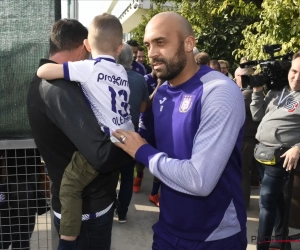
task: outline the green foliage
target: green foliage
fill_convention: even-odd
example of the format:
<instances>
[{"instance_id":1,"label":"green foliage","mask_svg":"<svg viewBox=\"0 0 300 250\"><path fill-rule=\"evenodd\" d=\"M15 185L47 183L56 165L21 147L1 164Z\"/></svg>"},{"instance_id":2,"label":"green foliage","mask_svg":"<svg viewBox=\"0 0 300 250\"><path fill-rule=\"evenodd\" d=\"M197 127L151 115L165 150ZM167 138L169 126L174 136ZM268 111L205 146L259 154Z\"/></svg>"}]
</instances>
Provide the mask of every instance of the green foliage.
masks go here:
<instances>
[{"instance_id":1,"label":"green foliage","mask_svg":"<svg viewBox=\"0 0 300 250\"><path fill-rule=\"evenodd\" d=\"M291 50L296 51L300 49L300 0L264 0L262 6L262 10L260 14L260 20L247 26L243 32L242 32L245 38L241 43L242 47L234 51L237 57L246 56L250 59L265 59L270 57L262 52L262 45L273 44L282 44L282 50L279 54L284 54Z\"/></svg>"},{"instance_id":2,"label":"green foliage","mask_svg":"<svg viewBox=\"0 0 300 250\"><path fill-rule=\"evenodd\" d=\"M259 10L256 4L251 1L241 0L238 1L234 0L200 0L192 2L187 0L183 0L180 6L180 13L187 18L193 27L197 41L197 46L200 51L206 51L212 58L229 60L230 65L234 65L235 59L232 53L236 48L240 46L240 43L243 38L242 32L248 24L252 23L259 18L258 17Z\"/></svg>"},{"instance_id":3,"label":"green foliage","mask_svg":"<svg viewBox=\"0 0 300 250\"><path fill-rule=\"evenodd\" d=\"M163 11L161 7L158 4L158 7L159 8L148 11L146 16L142 16L142 20L138 26L134 29L133 29L131 33L132 33L133 37L132 39L136 40L141 47L143 44L143 40L144 36L145 28L147 24L153 16L154 16L159 13Z\"/></svg>"},{"instance_id":4,"label":"green foliage","mask_svg":"<svg viewBox=\"0 0 300 250\"><path fill-rule=\"evenodd\" d=\"M239 47L242 39L243 39L242 32L246 25L254 22L258 17L257 5L248 0L193 0L175 0L177 12L187 18L191 24L195 33L196 41L196 45L199 50L208 52L212 58L225 59L232 65L234 61L234 57L232 51ZM158 5L158 9L149 11L147 15L142 18L142 21L136 29L132 32L135 39L142 45L145 27L149 20L156 14L166 10L161 6L168 1L162 0L152 0L153 3Z\"/></svg>"},{"instance_id":5,"label":"green foliage","mask_svg":"<svg viewBox=\"0 0 300 250\"><path fill-rule=\"evenodd\" d=\"M250 59L267 59L269 55L264 54L261 45L283 43L281 55L291 50L295 51L300 49L300 0L174 0L178 12L189 20L194 30L197 43L197 48L201 51L205 51L209 53L212 58L223 59L228 60L231 65L242 57L246 57ZM145 16L139 26L133 32L134 38L142 45L145 27L149 20L156 14L166 10L160 7L158 9L152 10ZM153 3L161 6L168 1L163 0L152 0Z\"/></svg>"}]
</instances>

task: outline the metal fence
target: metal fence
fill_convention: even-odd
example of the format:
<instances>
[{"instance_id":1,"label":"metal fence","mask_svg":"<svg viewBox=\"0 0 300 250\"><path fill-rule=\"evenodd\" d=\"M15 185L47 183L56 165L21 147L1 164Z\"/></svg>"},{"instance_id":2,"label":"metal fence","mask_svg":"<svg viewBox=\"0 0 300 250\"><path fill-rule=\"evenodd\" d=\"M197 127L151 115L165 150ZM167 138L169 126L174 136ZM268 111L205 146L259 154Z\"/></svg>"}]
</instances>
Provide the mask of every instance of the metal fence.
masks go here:
<instances>
[{"instance_id":1,"label":"metal fence","mask_svg":"<svg viewBox=\"0 0 300 250\"><path fill-rule=\"evenodd\" d=\"M51 234L50 201L50 183L47 177L45 166L35 145L33 140L4 140L0 142L0 249L25 250L52 249Z\"/></svg>"}]
</instances>

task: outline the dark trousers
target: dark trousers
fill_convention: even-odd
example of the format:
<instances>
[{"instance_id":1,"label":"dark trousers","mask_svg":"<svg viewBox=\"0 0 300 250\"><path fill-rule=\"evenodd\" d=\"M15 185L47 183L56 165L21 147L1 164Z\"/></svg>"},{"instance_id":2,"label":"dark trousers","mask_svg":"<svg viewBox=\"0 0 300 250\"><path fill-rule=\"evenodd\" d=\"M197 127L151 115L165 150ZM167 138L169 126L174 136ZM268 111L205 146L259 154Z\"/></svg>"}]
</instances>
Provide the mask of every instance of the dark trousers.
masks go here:
<instances>
[{"instance_id":1,"label":"dark trousers","mask_svg":"<svg viewBox=\"0 0 300 250\"><path fill-rule=\"evenodd\" d=\"M85 249L94 250L109 250L111 245L111 237L113 218L114 206L108 211L108 212L101 216L95 219L90 219L82 222L80 233L75 242L67 246L62 246L60 241L58 249L63 250L87 250ZM54 224L56 228L57 232L59 232L60 224L60 220L54 215Z\"/></svg>"},{"instance_id":2,"label":"dark trousers","mask_svg":"<svg viewBox=\"0 0 300 250\"><path fill-rule=\"evenodd\" d=\"M246 208L249 207L250 202L251 184L251 172L254 164L255 164L253 156L254 153L255 141L249 141L243 140L242 147L242 188L244 200Z\"/></svg>"},{"instance_id":3,"label":"dark trousers","mask_svg":"<svg viewBox=\"0 0 300 250\"><path fill-rule=\"evenodd\" d=\"M126 216L130 202L132 197L133 187L133 179L134 169L136 161L134 159L133 161L121 167L121 179L120 188L118 196L118 199L117 212L120 217L122 217Z\"/></svg>"},{"instance_id":4,"label":"dark trousers","mask_svg":"<svg viewBox=\"0 0 300 250\"><path fill-rule=\"evenodd\" d=\"M264 241L270 241L272 236L273 228L275 228L275 239L281 239L282 235L284 213L285 203L283 193L283 189L286 182L288 178L288 172L283 167L283 160L280 163L273 166L261 165L261 172L263 172L263 176L261 188L260 193L260 199L259 206L260 204L259 224L257 242L257 249L262 250L269 250L269 243Z\"/></svg>"}]
</instances>

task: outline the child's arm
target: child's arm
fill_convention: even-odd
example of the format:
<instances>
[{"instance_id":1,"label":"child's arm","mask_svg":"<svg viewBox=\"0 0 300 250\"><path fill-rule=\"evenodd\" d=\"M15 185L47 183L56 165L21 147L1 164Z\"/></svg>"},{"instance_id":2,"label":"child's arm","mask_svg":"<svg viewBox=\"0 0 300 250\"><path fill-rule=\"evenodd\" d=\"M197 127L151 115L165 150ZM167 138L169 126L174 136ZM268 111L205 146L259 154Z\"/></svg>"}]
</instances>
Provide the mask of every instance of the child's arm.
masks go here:
<instances>
[{"instance_id":1,"label":"child's arm","mask_svg":"<svg viewBox=\"0 0 300 250\"><path fill-rule=\"evenodd\" d=\"M94 63L93 61L85 60L86 61L65 62L62 64L49 63L45 64L40 67L39 68L37 72L37 76L43 79L48 80L52 80L57 79L64 78L65 80L78 82L82 83L82 84L86 82L90 76L93 70Z\"/></svg>"},{"instance_id":2,"label":"child's arm","mask_svg":"<svg viewBox=\"0 0 300 250\"><path fill-rule=\"evenodd\" d=\"M64 78L64 74L63 65L61 64L48 63L43 65L37 70L37 76L42 79L48 80L52 80L57 79Z\"/></svg>"}]
</instances>

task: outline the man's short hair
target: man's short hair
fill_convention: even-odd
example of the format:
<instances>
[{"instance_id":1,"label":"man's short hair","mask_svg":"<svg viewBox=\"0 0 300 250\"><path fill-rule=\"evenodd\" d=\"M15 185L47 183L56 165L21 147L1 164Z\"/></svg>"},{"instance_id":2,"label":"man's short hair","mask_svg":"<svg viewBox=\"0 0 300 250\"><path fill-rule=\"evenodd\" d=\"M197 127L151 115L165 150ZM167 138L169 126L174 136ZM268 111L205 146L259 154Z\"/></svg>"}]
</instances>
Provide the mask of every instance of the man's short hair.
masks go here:
<instances>
[{"instance_id":1,"label":"man's short hair","mask_svg":"<svg viewBox=\"0 0 300 250\"><path fill-rule=\"evenodd\" d=\"M145 51L145 49L144 48L139 46L138 49L138 51Z\"/></svg>"},{"instance_id":2,"label":"man's short hair","mask_svg":"<svg viewBox=\"0 0 300 250\"><path fill-rule=\"evenodd\" d=\"M51 29L50 36L50 50L48 54L53 55L59 52L66 51L71 51L76 49L81 45L83 45L83 41L88 38L88 32L87 28L83 26L80 22L74 19L61 19L54 23L54 24Z\"/></svg>"},{"instance_id":3,"label":"man's short hair","mask_svg":"<svg viewBox=\"0 0 300 250\"><path fill-rule=\"evenodd\" d=\"M127 44L131 46L132 47L139 47L139 45L137 41L132 39L131 39L127 41Z\"/></svg>"},{"instance_id":4,"label":"man's short hair","mask_svg":"<svg viewBox=\"0 0 300 250\"><path fill-rule=\"evenodd\" d=\"M217 66L217 67L220 72L220 64L218 60L214 59L210 60L210 65L214 65Z\"/></svg>"},{"instance_id":5,"label":"man's short hair","mask_svg":"<svg viewBox=\"0 0 300 250\"><path fill-rule=\"evenodd\" d=\"M89 34L89 43L96 49L102 52L113 52L117 51L119 47L122 43L123 35L123 29L121 24L118 18L113 15L106 13L96 16L93 20L90 27Z\"/></svg>"},{"instance_id":6,"label":"man's short hair","mask_svg":"<svg viewBox=\"0 0 300 250\"><path fill-rule=\"evenodd\" d=\"M242 68L238 67L235 72L235 74L238 73L238 75L253 75L254 73L254 72L253 68L249 67L251 68Z\"/></svg>"},{"instance_id":7,"label":"man's short hair","mask_svg":"<svg viewBox=\"0 0 300 250\"><path fill-rule=\"evenodd\" d=\"M300 51L296 52L293 56L292 60L296 60L295 59L300 57Z\"/></svg>"},{"instance_id":8,"label":"man's short hair","mask_svg":"<svg viewBox=\"0 0 300 250\"><path fill-rule=\"evenodd\" d=\"M229 68L229 63L225 60L219 60L217 61L221 64L225 64L227 69Z\"/></svg>"},{"instance_id":9,"label":"man's short hair","mask_svg":"<svg viewBox=\"0 0 300 250\"><path fill-rule=\"evenodd\" d=\"M117 59L117 63L122 65L126 70L128 70L132 69L133 54L132 51L131 46L125 43L123 43L123 48Z\"/></svg>"},{"instance_id":10,"label":"man's short hair","mask_svg":"<svg viewBox=\"0 0 300 250\"><path fill-rule=\"evenodd\" d=\"M196 62L199 66L208 65L210 64L210 58L208 53L204 52L202 52L198 53L195 57L195 60Z\"/></svg>"}]
</instances>

